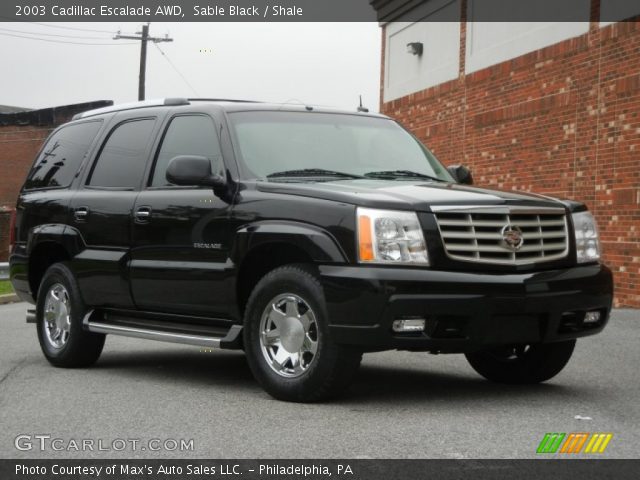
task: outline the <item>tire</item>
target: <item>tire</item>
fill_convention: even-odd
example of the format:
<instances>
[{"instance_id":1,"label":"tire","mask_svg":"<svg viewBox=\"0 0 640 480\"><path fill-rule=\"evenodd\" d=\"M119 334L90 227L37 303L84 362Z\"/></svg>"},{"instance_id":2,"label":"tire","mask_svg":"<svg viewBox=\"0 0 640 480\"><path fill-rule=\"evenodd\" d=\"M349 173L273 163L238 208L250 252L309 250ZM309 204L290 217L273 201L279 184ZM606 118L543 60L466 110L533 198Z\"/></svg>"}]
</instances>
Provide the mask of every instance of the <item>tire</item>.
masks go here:
<instances>
[{"instance_id":1,"label":"tire","mask_svg":"<svg viewBox=\"0 0 640 480\"><path fill-rule=\"evenodd\" d=\"M71 368L88 366L96 362L102 351L106 335L84 331L82 324L83 318L88 310L83 301L74 275L65 263L56 263L46 271L39 287L36 307L37 329L40 346L46 358L53 366Z\"/></svg>"},{"instance_id":2,"label":"tire","mask_svg":"<svg viewBox=\"0 0 640 480\"><path fill-rule=\"evenodd\" d=\"M571 340L555 343L511 346L507 346L479 352L467 353L466 357L473 369L488 380L499 383L508 384L533 384L543 382L550 379L559 373L567 364L574 350L576 340Z\"/></svg>"},{"instance_id":3,"label":"tire","mask_svg":"<svg viewBox=\"0 0 640 480\"><path fill-rule=\"evenodd\" d=\"M252 374L265 390L276 399L295 402L314 402L334 397L345 390L360 364L363 352L335 344L332 340L328 327L328 317L323 291L318 278L311 268L304 265L287 265L271 271L260 280L250 295L245 312L243 335L245 351Z\"/></svg>"}]
</instances>

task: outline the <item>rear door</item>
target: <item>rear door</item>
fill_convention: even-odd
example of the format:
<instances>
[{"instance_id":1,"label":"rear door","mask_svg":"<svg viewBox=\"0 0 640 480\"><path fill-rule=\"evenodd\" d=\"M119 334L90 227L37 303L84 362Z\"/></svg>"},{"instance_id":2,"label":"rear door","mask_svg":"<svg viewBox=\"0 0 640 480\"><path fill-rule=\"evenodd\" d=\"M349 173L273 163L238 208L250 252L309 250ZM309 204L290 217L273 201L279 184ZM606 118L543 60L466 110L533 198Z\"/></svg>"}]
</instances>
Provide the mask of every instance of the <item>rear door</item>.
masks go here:
<instances>
[{"instance_id":1,"label":"rear door","mask_svg":"<svg viewBox=\"0 0 640 480\"><path fill-rule=\"evenodd\" d=\"M145 110L144 116L139 112L122 112L116 115L111 123L111 127L102 143L94 161L87 170L80 186L71 201L70 209L71 219L69 224L79 232L86 248L74 259L74 267L86 304L94 306L130 308L134 306L130 293L127 265L131 242L132 209L142 184L147 161L159 124L158 116Z\"/></svg>"},{"instance_id":2,"label":"rear door","mask_svg":"<svg viewBox=\"0 0 640 480\"><path fill-rule=\"evenodd\" d=\"M221 119L205 113L180 113L170 117L166 123L145 187L137 198L134 209L133 244L131 267L131 280L133 296L137 307L143 310L221 318L229 318L231 292L229 252L230 236L228 221L230 201L219 198L210 187L189 187L173 185L167 181L165 174L169 161L177 155L197 155L209 158L212 165L212 172L227 176L221 146L221 126Z\"/></svg>"}]
</instances>

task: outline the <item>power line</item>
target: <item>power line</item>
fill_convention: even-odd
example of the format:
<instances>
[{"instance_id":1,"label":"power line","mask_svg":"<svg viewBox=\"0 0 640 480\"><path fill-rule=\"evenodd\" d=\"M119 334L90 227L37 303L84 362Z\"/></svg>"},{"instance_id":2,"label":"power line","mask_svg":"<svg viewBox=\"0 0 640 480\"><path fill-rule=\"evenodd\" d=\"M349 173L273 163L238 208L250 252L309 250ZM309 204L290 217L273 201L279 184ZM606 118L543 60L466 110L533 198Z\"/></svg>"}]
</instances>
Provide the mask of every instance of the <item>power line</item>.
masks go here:
<instances>
[{"instance_id":1,"label":"power line","mask_svg":"<svg viewBox=\"0 0 640 480\"><path fill-rule=\"evenodd\" d=\"M154 44L159 51L166 60L175 71L183 80L188 87L199 97L200 96L199 94L186 78L178 69L173 63L163 50L156 44L158 43L154 43Z\"/></svg>"},{"instance_id":2,"label":"power line","mask_svg":"<svg viewBox=\"0 0 640 480\"><path fill-rule=\"evenodd\" d=\"M13 23L19 23L17 24L25 23L31 25L40 25L45 27L52 28L71 30L88 32L113 34L113 30L105 30L89 29L85 28L64 26L46 23L33 22L29 21L20 21L16 22L14 17L0 16L1 19L9 20Z\"/></svg>"},{"instance_id":3,"label":"power line","mask_svg":"<svg viewBox=\"0 0 640 480\"><path fill-rule=\"evenodd\" d=\"M54 25L45 23L31 22L27 22L31 24L39 25L51 28L65 29L70 30L83 31L97 33L104 33L113 34L113 30L109 31L103 30L90 29L75 27L70 27L66 26Z\"/></svg>"},{"instance_id":4,"label":"power line","mask_svg":"<svg viewBox=\"0 0 640 480\"><path fill-rule=\"evenodd\" d=\"M89 36L76 36L66 35L50 34L42 32L34 32L18 30L2 28L0 30L8 32L19 33L23 34L53 37L69 38L74 39L90 39L107 40L111 40L105 37Z\"/></svg>"},{"instance_id":5,"label":"power line","mask_svg":"<svg viewBox=\"0 0 640 480\"><path fill-rule=\"evenodd\" d=\"M75 45L94 46L105 46L128 45L136 44L132 42L122 43L97 43L79 42L75 42L59 40L41 38L30 36L19 35L0 32L0 35L4 36L34 40L47 42L52 43L71 44Z\"/></svg>"}]
</instances>

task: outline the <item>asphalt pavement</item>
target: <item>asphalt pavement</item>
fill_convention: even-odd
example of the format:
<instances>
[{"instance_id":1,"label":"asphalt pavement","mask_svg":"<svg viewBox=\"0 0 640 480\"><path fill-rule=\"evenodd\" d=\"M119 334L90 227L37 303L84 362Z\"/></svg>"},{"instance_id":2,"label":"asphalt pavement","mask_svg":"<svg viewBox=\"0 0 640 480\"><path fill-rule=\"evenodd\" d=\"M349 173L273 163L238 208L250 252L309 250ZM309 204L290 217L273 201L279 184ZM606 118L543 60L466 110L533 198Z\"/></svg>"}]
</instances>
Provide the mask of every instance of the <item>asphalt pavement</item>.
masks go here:
<instances>
[{"instance_id":1,"label":"asphalt pavement","mask_svg":"<svg viewBox=\"0 0 640 480\"><path fill-rule=\"evenodd\" d=\"M531 386L505 386L492 384L479 377L460 355L432 355L424 353L390 352L367 354L347 396L331 403L304 405L274 401L254 382L242 352L206 351L194 347L109 336L100 360L92 368L69 370L51 367L41 354L34 325L25 323L26 303L0 305L0 457L5 458L509 458L536 458L536 448L546 432L606 432L614 435L602 458L640 458L640 310L616 310L603 334L580 340L571 361L562 373L546 384ZM175 449L182 439L186 450Z\"/></svg>"}]
</instances>

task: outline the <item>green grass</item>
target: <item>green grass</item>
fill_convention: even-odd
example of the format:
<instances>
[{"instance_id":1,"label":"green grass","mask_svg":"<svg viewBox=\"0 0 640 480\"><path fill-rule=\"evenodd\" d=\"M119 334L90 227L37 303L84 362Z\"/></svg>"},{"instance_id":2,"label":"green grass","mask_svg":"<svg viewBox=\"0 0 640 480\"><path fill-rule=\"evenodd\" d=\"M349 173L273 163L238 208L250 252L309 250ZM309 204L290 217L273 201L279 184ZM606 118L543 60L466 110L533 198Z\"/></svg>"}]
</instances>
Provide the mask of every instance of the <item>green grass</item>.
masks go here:
<instances>
[{"instance_id":1,"label":"green grass","mask_svg":"<svg viewBox=\"0 0 640 480\"><path fill-rule=\"evenodd\" d=\"M13 289L11 283L8 281L0 281L0 295L8 294L13 293Z\"/></svg>"}]
</instances>

